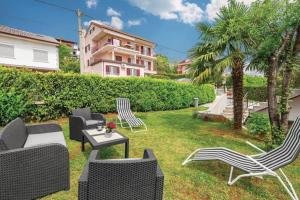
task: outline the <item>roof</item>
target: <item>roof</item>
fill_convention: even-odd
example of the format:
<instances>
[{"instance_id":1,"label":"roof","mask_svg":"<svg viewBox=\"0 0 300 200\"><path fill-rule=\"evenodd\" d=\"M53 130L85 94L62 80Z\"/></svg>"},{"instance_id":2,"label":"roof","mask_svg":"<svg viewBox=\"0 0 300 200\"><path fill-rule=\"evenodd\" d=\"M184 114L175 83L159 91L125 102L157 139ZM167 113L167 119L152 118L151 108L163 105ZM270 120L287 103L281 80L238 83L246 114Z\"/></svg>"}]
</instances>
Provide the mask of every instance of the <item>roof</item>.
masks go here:
<instances>
[{"instance_id":1,"label":"roof","mask_svg":"<svg viewBox=\"0 0 300 200\"><path fill-rule=\"evenodd\" d=\"M59 43L56 39L52 37L39 34L28 32L20 30L6 26L2 25L0 25L0 33L14 36L23 38L35 40L50 43L55 44L59 44Z\"/></svg>"},{"instance_id":2,"label":"roof","mask_svg":"<svg viewBox=\"0 0 300 200\"><path fill-rule=\"evenodd\" d=\"M191 60L190 59L186 59L181 61L180 60L179 64L190 63L191 63Z\"/></svg>"},{"instance_id":3,"label":"roof","mask_svg":"<svg viewBox=\"0 0 300 200\"><path fill-rule=\"evenodd\" d=\"M150 43L155 44L155 43L151 41L136 35L130 34L126 32L120 30L112 27L103 23L93 20L91 21L90 22L89 28L91 25L92 24L93 24L101 28L103 28L119 33L132 37L136 38L143 41Z\"/></svg>"},{"instance_id":4,"label":"roof","mask_svg":"<svg viewBox=\"0 0 300 200\"><path fill-rule=\"evenodd\" d=\"M63 38L56 38L57 41L60 42L64 43L77 44L76 42L69 40L67 40Z\"/></svg>"}]
</instances>

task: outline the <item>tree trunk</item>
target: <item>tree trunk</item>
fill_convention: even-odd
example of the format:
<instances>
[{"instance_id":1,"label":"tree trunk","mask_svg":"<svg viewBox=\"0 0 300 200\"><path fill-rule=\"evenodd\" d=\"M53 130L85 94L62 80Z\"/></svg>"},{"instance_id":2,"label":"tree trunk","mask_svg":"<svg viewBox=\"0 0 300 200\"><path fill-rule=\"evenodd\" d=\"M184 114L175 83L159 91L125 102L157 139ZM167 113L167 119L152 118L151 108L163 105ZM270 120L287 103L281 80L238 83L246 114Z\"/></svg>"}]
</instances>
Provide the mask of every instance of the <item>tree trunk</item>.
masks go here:
<instances>
[{"instance_id":1,"label":"tree trunk","mask_svg":"<svg viewBox=\"0 0 300 200\"><path fill-rule=\"evenodd\" d=\"M288 102L289 96L290 82L292 78L292 74L293 70L291 66L292 64L289 60L295 58L300 51L300 26L298 26L298 27L295 31L295 42L293 45L291 55L292 56L288 56L287 59L285 66L285 69L283 73L282 87L281 96L281 103L280 101L281 107L281 129L286 133L288 129L288 125L289 107Z\"/></svg>"},{"instance_id":2,"label":"tree trunk","mask_svg":"<svg viewBox=\"0 0 300 200\"><path fill-rule=\"evenodd\" d=\"M277 62L275 57L273 56L270 60L270 65L267 74L267 86L268 106L268 111L271 127L274 127L279 128L280 125L279 122L278 106L277 102L276 93L277 82L276 81L278 73L278 66L275 64L279 62Z\"/></svg>"},{"instance_id":3,"label":"tree trunk","mask_svg":"<svg viewBox=\"0 0 300 200\"><path fill-rule=\"evenodd\" d=\"M241 60L237 61L233 67L232 71L233 91L233 100L234 120L234 129L240 130L241 128L242 130L243 114L243 70L244 64Z\"/></svg>"},{"instance_id":4,"label":"tree trunk","mask_svg":"<svg viewBox=\"0 0 300 200\"><path fill-rule=\"evenodd\" d=\"M288 125L289 107L288 102L289 96L290 82L292 75L292 70L290 66L289 67L290 63L288 62L283 73L282 87L280 104L281 106L281 117L280 126L282 130L286 133L288 129Z\"/></svg>"},{"instance_id":5,"label":"tree trunk","mask_svg":"<svg viewBox=\"0 0 300 200\"><path fill-rule=\"evenodd\" d=\"M276 95L277 82L276 82L278 74L279 68L279 64L280 58L284 52L284 51L290 42L291 38L292 38L293 32L288 32L284 37L283 41L279 49L276 50L272 56L269 61L270 64L267 75L268 75L268 79L267 83L268 83L267 87L268 97L268 110L271 127L277 129L275 130L280 130L280 116L278 108L277 100Z\"/></svg>"}]
</instances>

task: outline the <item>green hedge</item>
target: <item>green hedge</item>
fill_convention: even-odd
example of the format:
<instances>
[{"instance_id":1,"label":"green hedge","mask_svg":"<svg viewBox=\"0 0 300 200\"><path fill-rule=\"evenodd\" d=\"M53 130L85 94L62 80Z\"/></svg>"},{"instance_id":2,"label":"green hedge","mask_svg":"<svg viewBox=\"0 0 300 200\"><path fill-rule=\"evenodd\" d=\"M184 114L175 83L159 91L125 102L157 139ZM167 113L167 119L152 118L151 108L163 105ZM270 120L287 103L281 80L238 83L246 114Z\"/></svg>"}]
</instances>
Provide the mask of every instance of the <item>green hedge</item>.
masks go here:
<instances>
[{"instance_id":1,"label":"green hedge","mask_svg":"<svg viewBox=\"0 0 300 200\"><path fill-rule=\"evenodd\" d=\"M128 97L131 101L133 111L152 111L177 109L190 107L194 97L198 97L201 104L213 101L215 98L214 87L210 85L195 86L188 83L179 83L172 81L147 78L103 78L93 75L85 75L62 73L58 72L44 73L33 72L17 69L0 67L0 103L4 105L0 107L0 123L3 124L17 116L23 116L30 120L34 119L41 120L53 119L58 117L67 115L72 109L80 107L90 106L93 111L107 113L116 111L115 99L118 97ZM35 102L45 102L41 105ZM17 99L12 101L11 99Z\"/></svg>"},{"instance_id":2,"label":"green hedge","mask_svg":"<svg viewBox=\"0 0 300 200\"><path fill-rule=\"evenodd\" d=\"M163 79L174 79L172 80L177 79L186 78L190 77L186 74L157 74L149 76L152 78Z\"/></svg>"},{"instance_id":3,"label":"green hedge","mask_svg":"<svg viewBox=\"0 0 300 200\"><path fill-rule=\"evenodd\" d=\"M244 88L244 92L248 94L248 98L251 100L263 102L267 101L267 88L265 87L255 87L247 86L245 87Z\"/></svg>"},{"instance_id":4,"label":"green hedge","mask_svg":"<svg viewBox=\"0 0 300 200\"><path fill-rule=\"evenodd\" d=\"M248 97L250 100L259 101L263 101L263 102L267 100L267 87L266 89L267 83L267 79L264 77L258 76L254 76L244 75L243 83L244 89L244 93L248 93ZM228 88L231 88L232 86L232 80L231 76L230 76L226 78L226 84Z\"/></svg>"}]
</instances>

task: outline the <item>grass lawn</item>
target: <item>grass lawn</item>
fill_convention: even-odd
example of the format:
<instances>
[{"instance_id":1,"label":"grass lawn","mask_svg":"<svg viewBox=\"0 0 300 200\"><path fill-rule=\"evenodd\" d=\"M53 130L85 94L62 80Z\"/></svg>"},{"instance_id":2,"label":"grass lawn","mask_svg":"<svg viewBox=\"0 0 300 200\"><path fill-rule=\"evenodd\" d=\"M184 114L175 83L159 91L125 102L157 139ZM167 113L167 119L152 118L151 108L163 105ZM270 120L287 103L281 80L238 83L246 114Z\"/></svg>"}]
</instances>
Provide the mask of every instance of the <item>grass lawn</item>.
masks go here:
<instances>
[{"instance_id":1,"label":"grass lawn","mask_svg":"<svg viewBox=\"0 0 300 200\"><path fill-rule=\"evenodd\" d=\"M248 140L261 147L264 146L254 139L238 133L233 133L226 124L207 122L192 118L192 109L183 109L185 110L157 112L140 113L136 114L143 119L148 126L149 132L132 133L126 129L118 129L130 138L130 157L141 157L145 148L152 148L165 175L164 199L169 200L206 200L211 199L220 200L235 199L248 200L263 199L267 200L280 199L289 199L289 196L273 177L267 177L263 180L256 178L248 178L242 179L232 186L227 185L230 167L223 163L215 161L210 161L193 163L183 167L181 163L191 152L200 147L209 147L224 146L240 152L250 154L259 153L246 145L244 141ZM77 199L78 183L78 179L88 158L91 148L88 143L86 146L86 151L82 154L80 142L69 141L68 124L67 119L61 119L57 121L63 126L70 155L71 187L70 191L64 191L42 198L46 200L53 199L65 200ZM295 187L296 192L300 195L300 158L295 163L285 168L286 173L290 178ZM124 147L123 144L104 149L100 152L103 158L122 158L124 155Z\"/></svg>"}]
</instances>

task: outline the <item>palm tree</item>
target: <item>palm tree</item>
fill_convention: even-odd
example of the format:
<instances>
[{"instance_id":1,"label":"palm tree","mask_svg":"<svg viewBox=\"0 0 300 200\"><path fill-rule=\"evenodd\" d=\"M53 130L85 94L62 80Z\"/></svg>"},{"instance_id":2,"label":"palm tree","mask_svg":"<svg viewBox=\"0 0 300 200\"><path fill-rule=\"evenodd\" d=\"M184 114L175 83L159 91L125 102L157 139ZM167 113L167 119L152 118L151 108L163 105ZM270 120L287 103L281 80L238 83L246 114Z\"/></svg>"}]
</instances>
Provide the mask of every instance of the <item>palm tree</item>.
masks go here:
<instances>
[{"instance_id":1,"label":"palm tree","mask_svg":"<svg viewBox=\"0 0 300 200\"><path fill-rule=\"evenodd\" d=\"M195 82L200 82L204 80L208 77L223 73L225 69L230 68L231 70L233 90L234 124L235 129L242 129L243 111L243 72L247 58L247 53L252 43L252 41L247 31L247 15L249 8L245 5L241 3L238 3L234 0L230 0L228 7L222 7L217 18L213 24L203 23L197 24L197 28L201 35L201 40L190 52L190 56L193 61L191 68Z\"/></svg>"}]
</instances>

